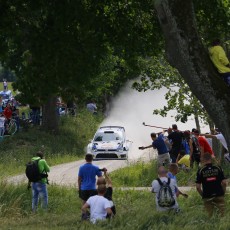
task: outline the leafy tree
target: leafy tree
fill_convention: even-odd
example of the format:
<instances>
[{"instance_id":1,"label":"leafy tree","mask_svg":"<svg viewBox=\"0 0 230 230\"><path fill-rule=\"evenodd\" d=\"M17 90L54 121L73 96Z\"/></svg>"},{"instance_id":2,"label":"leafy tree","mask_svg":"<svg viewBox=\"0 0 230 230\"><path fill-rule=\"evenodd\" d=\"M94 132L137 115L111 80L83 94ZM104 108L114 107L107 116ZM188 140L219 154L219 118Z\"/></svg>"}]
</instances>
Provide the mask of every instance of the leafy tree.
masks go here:
<instances>
[{"instance_id":1,"label":"leafy tree","mask_svg":"<svg viewBox=\"0 0 230 230\"><path fill-rule=\"evenodd\" d=\"M175 117L175 121L187 122L189 116L194 116L195 121L197 129L200 130L199 118L203 120L205 123L209 123L211 128L212 123L207 113L199 101L192 93L189 87L185 82L176 69L172 68L166 61L163 57L157 57L146 60L142 60L145 64L142 65L141 80L140 82L134 82L133 87L139 91L142 91L158 89L164 87L168 90L165 96L166 102L167 100L167 105L160 109L155 109L152 114L157 114L166 117L169 111L174 110L178 113Z\"/></svg>"},{"instance_id":2,"label":"leafy tree","mask_svg":"<svg viewBox=\"0 0 230 230\"><path fill-rule=\"evenodd\" d=\"M222 26L217 19L208 16L210 7L213 9L222 11L220 17L225 19L221 21L225 23L225 27L229 28L228 21L229 23L229 1L200 1L202 4L197 1L187 0L188 1L176 0L167 1L169 0L155 0L154 3L165 40L165 47L167 59L172 66L178 69L180 74L189 86L191 90L200 101L214 122L222 131L230 146L230 104L229 89L225 83L221 80L208 55L207 50L202 41L202 37L201 37L203 30L199 34L199 28L197 25L197 20L199 20L195 13L199 14L203 13L207 17L208 23L215 22L212 31Z\"/></svg>"}]
</instances>

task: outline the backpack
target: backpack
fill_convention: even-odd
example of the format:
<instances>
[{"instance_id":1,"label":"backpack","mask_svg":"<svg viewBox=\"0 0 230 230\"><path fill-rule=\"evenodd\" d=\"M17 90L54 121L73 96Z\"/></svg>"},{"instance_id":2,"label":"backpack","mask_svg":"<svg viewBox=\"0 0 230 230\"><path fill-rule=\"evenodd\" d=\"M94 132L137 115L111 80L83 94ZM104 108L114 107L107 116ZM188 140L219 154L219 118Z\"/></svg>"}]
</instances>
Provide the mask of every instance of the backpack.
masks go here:
<instances>
[{"instance_id":1,"label":"backpack","mask_svg":"<svg viewBox=\"0 0 230 230\"><path fill-rule=\"evenodd\" d=\"M175 199L174 199L172 190L170 186L170 178L168 178L168 182L162 182L158 177L157 180L160 185L161 186L157 197L158 205L161 207L173 207L171 206L175 205Z\"/></svg>"},{"instance_id":2,"label":"backpack","mask_svg":"<svg viewBox=\"0 0 230 230\"><path fill-rule=\"evenodd\" d=\"M193 152L193 153L198 154L200 154L200 146L197 138L193 136L192 138Z\"/></svg>"},{"instance_id":3,"label":"backpack","mask_svg":"<svg viewBox=\"0 0 230 230\"><path fill-rule=\"evenodd\" d=\"M37 182L42 179L42 177L39 171L38 163L40 159L32 161L31 161L26 164L26 168L25 172L27 177L30 183L31 182Z\"/></svg>"}]
</instances>

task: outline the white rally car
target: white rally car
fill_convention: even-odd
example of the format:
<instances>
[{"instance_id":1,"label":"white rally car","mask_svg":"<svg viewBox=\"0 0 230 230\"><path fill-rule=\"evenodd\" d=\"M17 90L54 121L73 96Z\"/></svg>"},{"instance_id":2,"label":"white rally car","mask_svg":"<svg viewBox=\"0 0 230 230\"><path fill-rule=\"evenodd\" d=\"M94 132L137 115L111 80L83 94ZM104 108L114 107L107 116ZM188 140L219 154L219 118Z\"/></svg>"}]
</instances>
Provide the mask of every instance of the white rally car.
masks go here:
<instances>
[{"instance_id":1,"label":"white rally car","mask_svg":"<svg viewBox=\"0 0 230 230\"><path fill-rule=\"evenodd\" d=\"M106 159L110 158L117 159L127 159L130 146L131 142L127 140L126 141L125 131L124 127L118 126L103 126L98 129L94 136L93 140L88 144L87 149L87 153L89 153L93 155L94 159Z\"/></svg>"}]
</instances>

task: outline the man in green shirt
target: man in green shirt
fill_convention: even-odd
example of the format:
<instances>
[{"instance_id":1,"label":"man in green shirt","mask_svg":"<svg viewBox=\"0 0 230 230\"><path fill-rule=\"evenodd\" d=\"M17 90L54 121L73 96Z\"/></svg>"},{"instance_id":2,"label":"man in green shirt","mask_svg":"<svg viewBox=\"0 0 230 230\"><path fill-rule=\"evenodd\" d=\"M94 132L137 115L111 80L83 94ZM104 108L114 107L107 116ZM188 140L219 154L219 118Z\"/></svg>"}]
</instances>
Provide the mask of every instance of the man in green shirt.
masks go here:
<instances>
[{"instance_id":1,"label":"man in green shirt","mask_svg":"<svg viewBox=\"0 0 230 230\"><path fill-rule=\"evenodd\" d=\"M32 182L32 208L33 212L36 212L38 205L38 203L39 197L42 201L42 207L43 209L47 209L48 203L48 195L47 188L46 184L48 183L47 174L50 170L50 169L47 163L44 158L44 154L42 152L38 152L35 157L32 158L32 161L34 161L38 160L38 165L39 171L42 177L42 179L37 182Z\"/></svg>"}]
</instances>

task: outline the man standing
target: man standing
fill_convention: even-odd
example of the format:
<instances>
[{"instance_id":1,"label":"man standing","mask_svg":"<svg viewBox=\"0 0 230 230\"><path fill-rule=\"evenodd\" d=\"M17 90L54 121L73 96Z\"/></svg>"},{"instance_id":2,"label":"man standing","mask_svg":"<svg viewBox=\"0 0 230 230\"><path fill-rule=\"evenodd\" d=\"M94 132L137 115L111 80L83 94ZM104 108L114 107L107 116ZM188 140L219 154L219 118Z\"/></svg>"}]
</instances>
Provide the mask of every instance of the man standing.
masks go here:
<instances>
[{"instance_id":1,"label":"man standing","mask_svg":"<svg viewBox=\"0 0 230 230\"><path fill-rule=\"evenodd\" d=\"M201 155L201 159L203 154L208 152L212 157L213 158L215 158L214 153L211 147L208 142L204 137L200 136L200 132L198 130L194 130L194 134L195 136L198 140L200 148Z\"/></svg>"},{"instance_id":2,"label":"man standing","mask_svg":"<svg viewBox=\"0 0 230 230\"><path fill-rule=\"evenodd\" d=\"M172 163L176 163L176 160L179 153L182 147L182 144L183 136L182 132L179 131L176 124L173 124L172 127L172 131L168 136L168 138L172 145L172 147L169 153L172 161Z\"/></svg>"},{"instance_id":3,"label":"man standing","mask_svg":"<svg viewBox=\"0 0 230 230\"><path fill-rule=\"evenodd\" d=\"M158 178L152 182L152 192L155 193L156 193L156 207L158 211L161 211L174 210L176 211L180 209L179 208L176 198L177 198L177 193L176 195L177 188L176 181L167 177L167 171L164 166L160 166L158 170L158 174L159 178ZM168 187L165 190L164 188Z\"/></svg>"},{"instance_id":4,"label":"man standing","mask_svg":"<svg viewBox=\"0 0 230 230\"><path fill-rule=\"evenodd\" d=\"M224 210L225 206L224 195L226 191L227 182L222 169L220 166L216 166L212 164L212 158L210 154L208 153L204 153L202 157L202 163L205 165L200 169L199 169L197 173L196 184L196 188L199 193L202 197L204 202L204 206L210 217L212 216L215 207L217 208L221 215L222 217L224 214Z\"/></svg>"},{"instance_id":5,"label":"man standing","mask_svg":"<svg viewBox=\"0 0 230 230\"><path fill-rule=\"evenodd\" d=\"M42 152L38 152L35 157L32 158L32 161L38 161L38 165L40 176L41 174L41 178L40 180L36 182L32 182L32 211L35 212L37 211L39 196L42 200L42 207L43 209L47 209L48 203L48 193L46 183L47 185L48 181L47 176L48 178L47 172L51 171L50 170L50 169L45 159L44 160L44 155Z\"/></svg>"},{"instance_id":6,"label":"man standing","mask_svg":"<svg viewBox=\"0 0 230 230\"><path fill-rule=\"evenodd\" d=\"M164 163L169 164L170 162L170 158L167 146L166 146L163 133L159 133L157 138L156 133L152 133L150 134L153 141L151 145L144 147L139 147L139 149L144 150L144 149L154 147L152 148L157 149L158 153L158 166L162 166Z\"/></svg>"},{"instance_id":7,"label":"man standing","mask_svg":"<svg viewBox=\"0 0 230 230\"><path fill-rule=\"evenodd\" d=\"M93 196L97 194L96 187L96 176L101 177L102 177L102 173L99 168L98 166L92 164L93 156L92 154L86 154L85 158L86 162L85 164L80 166L78 176L78 180L79 196L82 200L83 204L89 199L89 197Z\"/></svg>"},{"instance_id":8,"label":"man standing","mask_svg":"<svg viewBox=\"0 0 230 230\"><path fill-rule=\"evenodd\" d=\"M87 214L87 209L90 208L90 220L92 223L96 223L97 220L105 220L107 215L112 215L112 212L110 203L105 197L104 199L104 195L106 191L106 186L103 184L99 185L98 186L98 190L97 188L98 195L91 196L82 207L82 210L83 214Z\"/></svg>"}]
</instances>

